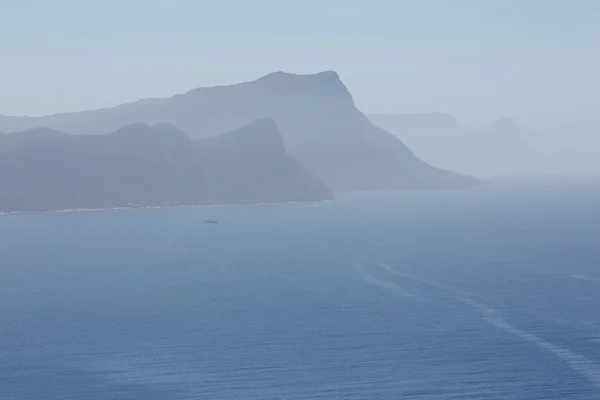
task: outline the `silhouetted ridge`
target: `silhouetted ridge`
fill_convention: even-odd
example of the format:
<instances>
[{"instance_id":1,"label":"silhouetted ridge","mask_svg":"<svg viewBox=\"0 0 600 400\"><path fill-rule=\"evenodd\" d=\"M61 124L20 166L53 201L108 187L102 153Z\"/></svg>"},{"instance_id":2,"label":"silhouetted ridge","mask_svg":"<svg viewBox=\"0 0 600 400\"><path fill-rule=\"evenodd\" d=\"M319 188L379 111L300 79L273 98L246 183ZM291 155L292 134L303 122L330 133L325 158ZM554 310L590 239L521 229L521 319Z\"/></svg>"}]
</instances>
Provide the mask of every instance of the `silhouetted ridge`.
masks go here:
<instances>
[{"instance_id":1,"label":"silhouetted ridge","mask_svg":"<svg viewBox=\"0 0 600 400\"><path fill-rule=\"evenodd\" d=\"M122 146L130 146L130 151L147 151L164 152L191 145L191 138L184 132L170 124L160 124L153 126L143 123L134 123L123 127L107 136L111 137Z\"/></svg>"},{"instance_id":2,"label":"silhouetted ridge","mask_svg":"<svg viewBox=\"0 0 600 400\"><path fill-rule=\"evenodd\" d=\"M486 179L524 175L544 174L551 171L549 163L538 149L532 143L539 135L531 130L517 126L511 118L500 119L491 124L476 130L472 130L457 123L455 119L447 114L430 113L424 114L370 115L372 121L388 129L409 145L416 155L432 165Z\"/></svg>"},{"instance_id":3,"label":"silhouetted ridge","mask_svg":"<svg viewBox=\"0 0 600 400\"><path fill-rule=\"evenodd\" d=\"M145 123L129 124L110 134L91 136L74 136L59 132L42 130L0 135L0 211L156 206L167 205L297 201L316 201L334 198L329 189L286 153L276 125L272 120L258 120L233 132L206 139L193 141L183 132L168 123L152 126Z\"/></svg>"},{"instance_id":4,"label":"silhouetted ridge","mask_svg":"<svg viewBox=\"0 0 600 400\"><path fill-rule=\"evenodd\" d=\"M480 129L487 129L491 128L498 129L510 129L512 130L519 129L517 125L515 123L511 118L502 118L494 122L486 127Z\"/></svg>"},{"instance_id":5,"label":"silhouetted ridge","mask_svg":"<svg viewBox=\"0 0 600 400\"><path fill-rule=\"evenodd\" d=\"M234 85L195 89L174 97L127 104L107 109L32 119L14 119L5 123L18 124L24 129L30 124L47 126L75 134L86 133L95 134L113 131L124 125L141 121L151 125L171 122L196 138L213 136L236 129L255 120L272 119L280 130L286 151L334 190L375 190L467 188L479 184L475 179L435 168L421 161L396 137L372 124L355 106L351 95L336 72L327 71L315 74L301 75L278 72L267 75L254 81ZM0 130L4 124L0 118Z\"/></svg>"},{"instance_id":6,"label":"silhouetted ridge","mask_svg":"<svg viewBox=\"0 0 600 400\"><path fill-rule=\"evenodd\" d=\"M273 119L269 118L263 118L251 122L239 128L215 137L205 139L203 143L209 143L219 141L223 143L227 142L238 147L243 150L247 151L249 155L253 156L268 151L285 152L283 141L277 125Z\"/></svg>"},{"instance_id":7,"label":"silhouetted ridge","mask_svg":"<svg viewBox=\"0 0 600 400\"><path fill-rule=\"evenodd\" d=\"M408 135L438 134L453 133L465 133L466 128L460 126L454 117L445 113L405 113L401 114L379 114L369 115L369 119L377 125L401 137Z\"/></svg>"}]
</instances>

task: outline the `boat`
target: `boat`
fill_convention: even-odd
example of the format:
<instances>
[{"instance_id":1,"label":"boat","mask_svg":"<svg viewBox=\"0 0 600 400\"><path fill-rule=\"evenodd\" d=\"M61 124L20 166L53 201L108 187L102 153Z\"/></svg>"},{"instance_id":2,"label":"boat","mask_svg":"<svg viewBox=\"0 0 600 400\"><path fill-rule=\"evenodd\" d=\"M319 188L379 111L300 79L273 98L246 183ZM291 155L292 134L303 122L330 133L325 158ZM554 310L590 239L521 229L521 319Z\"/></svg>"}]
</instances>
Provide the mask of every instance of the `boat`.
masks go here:
<instances>
[{"instance_id":1,"label":"boat","mask_svg":"<svg viewBox=\"0 0 600 400\"><path fill-rule=\"evenodd\" d=\"M204 223L209 224L214 224L218 223L218 221L214 219L208 219L204 220Z\"/></svg>"}]
</instances>

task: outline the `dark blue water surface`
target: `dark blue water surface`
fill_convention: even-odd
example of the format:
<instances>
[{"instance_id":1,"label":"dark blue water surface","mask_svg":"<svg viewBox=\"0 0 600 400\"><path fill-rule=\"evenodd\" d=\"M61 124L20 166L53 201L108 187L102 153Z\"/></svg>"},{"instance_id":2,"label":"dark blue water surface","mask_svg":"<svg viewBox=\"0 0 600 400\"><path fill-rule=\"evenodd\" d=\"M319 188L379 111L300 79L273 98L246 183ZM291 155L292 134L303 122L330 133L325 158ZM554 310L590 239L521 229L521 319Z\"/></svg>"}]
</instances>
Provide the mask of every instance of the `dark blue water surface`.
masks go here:
<instances>
[{"instance_id":1,"label":"dark blue water surface","mask_svg":"<svg viewBox=\"0 0 600 400\"><path fill-rule=\"evenodd\" d=\"M600 399L600 186L582 183L566 186L545 184L532 187L493 187L475 191L348 194L331 203L209 207L0 215L0 400L238 399ZM219 224L203 224L205 218L218 218Z\"/></svg>"}]
</instances>

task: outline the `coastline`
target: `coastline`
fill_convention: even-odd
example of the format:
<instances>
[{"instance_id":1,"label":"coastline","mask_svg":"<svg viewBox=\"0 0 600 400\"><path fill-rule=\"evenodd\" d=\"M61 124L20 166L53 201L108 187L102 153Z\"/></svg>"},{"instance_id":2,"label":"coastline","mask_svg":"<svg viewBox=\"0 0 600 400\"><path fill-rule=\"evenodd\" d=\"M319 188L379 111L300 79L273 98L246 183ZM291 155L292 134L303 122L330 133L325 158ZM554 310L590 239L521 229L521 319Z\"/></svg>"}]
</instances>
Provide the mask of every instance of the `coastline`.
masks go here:
<instances>
[{"instance_id":1,"label":"coastline","mask_svg":"<svg viewBox=\"0 0 600 400\"><path fill-rule=\"evenodd\" d=\"M277 205L275 204L313 204L328 203L337 200L335 199L311 200L274 201L248 201L244 202L206 203L175 204L169 205L155 205L133 206L102 207L98 208L55 209L20 210L8 211L0 211L0 217L7 216L25 214L52 213L68 213L91 212L122 211L120 210L140 210L163 209L198 207L221 207L244 206Z\"/></svg>"}]
</instances>

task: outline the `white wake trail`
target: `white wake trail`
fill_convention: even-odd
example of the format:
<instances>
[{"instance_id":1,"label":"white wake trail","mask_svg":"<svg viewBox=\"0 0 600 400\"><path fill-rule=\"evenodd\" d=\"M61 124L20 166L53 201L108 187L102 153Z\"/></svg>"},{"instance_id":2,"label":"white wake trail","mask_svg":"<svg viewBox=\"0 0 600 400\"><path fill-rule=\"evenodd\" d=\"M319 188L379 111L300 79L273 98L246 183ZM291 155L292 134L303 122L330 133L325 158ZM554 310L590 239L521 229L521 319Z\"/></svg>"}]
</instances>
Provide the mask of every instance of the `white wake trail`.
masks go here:
<instances>
[{"instance_id":1,"label":"white wake trail","mask_svg":"<svg viewBox=\"0 0 600 400\"><path fill-rule=\"evenodd\" d=\"M473 295L468 292L449 285L444 284L439 282L417 277L415 276L397 271L392 268L387 264L382 262L376 263L382 268L388 272L393 275L399 276L404 278L437 287L450 292L456 296L458 300L465 298L473 297Z\"/></svg>"},{"instance_id":2,"label":"white wake trail","mask_svg":"<svg viewBox=\"0 0 600 400\"><path fill-rule=\"evenodd\" d=\"M484 305L471 303L484 318L489 323L547 351L565 362L568 366L588 379L595 387L600 389L600 368L590 360L585 357L543 339L533 334L518 328L509 323L500 316L498 310L488 307Z\"/></svg>"},{"instance_id":3,"label":"white wake trail","mask_svg":"<svg viewBox=\"0 0 600 400\"><path fill-rule=\"evenodd\" d=\"M421 300L421 298L414 294L407 291L400 286L392 282L381 279L374 276L365 271L363 267L362 263L357 263L355 268L358 273L357 278L365 282L378 287L384 290L395 294L404 297L410 298L414 300Z\"/></svg>"},{"instance_id":4,"label":"white wake trail","mask_svg":"<svg viewBox=\"0 0 600 400\"><path fill-rule=\"evenodd\" d=\"M555 344L547 341L531 333L521 329L507 322L501 315L500 311L483 303L473 300L474 295L468 292L443 283L422 278L394 270L388 264L380 264L380 266L392 274L440 288L450 292L454 295L457 300L474 308L483 318L487 322L492 325L524 340L548 352L566 363L569 367L589 380L596 388L600 389L600 368L593 362L587 358Z\"/></svg>"}]
</instances>

